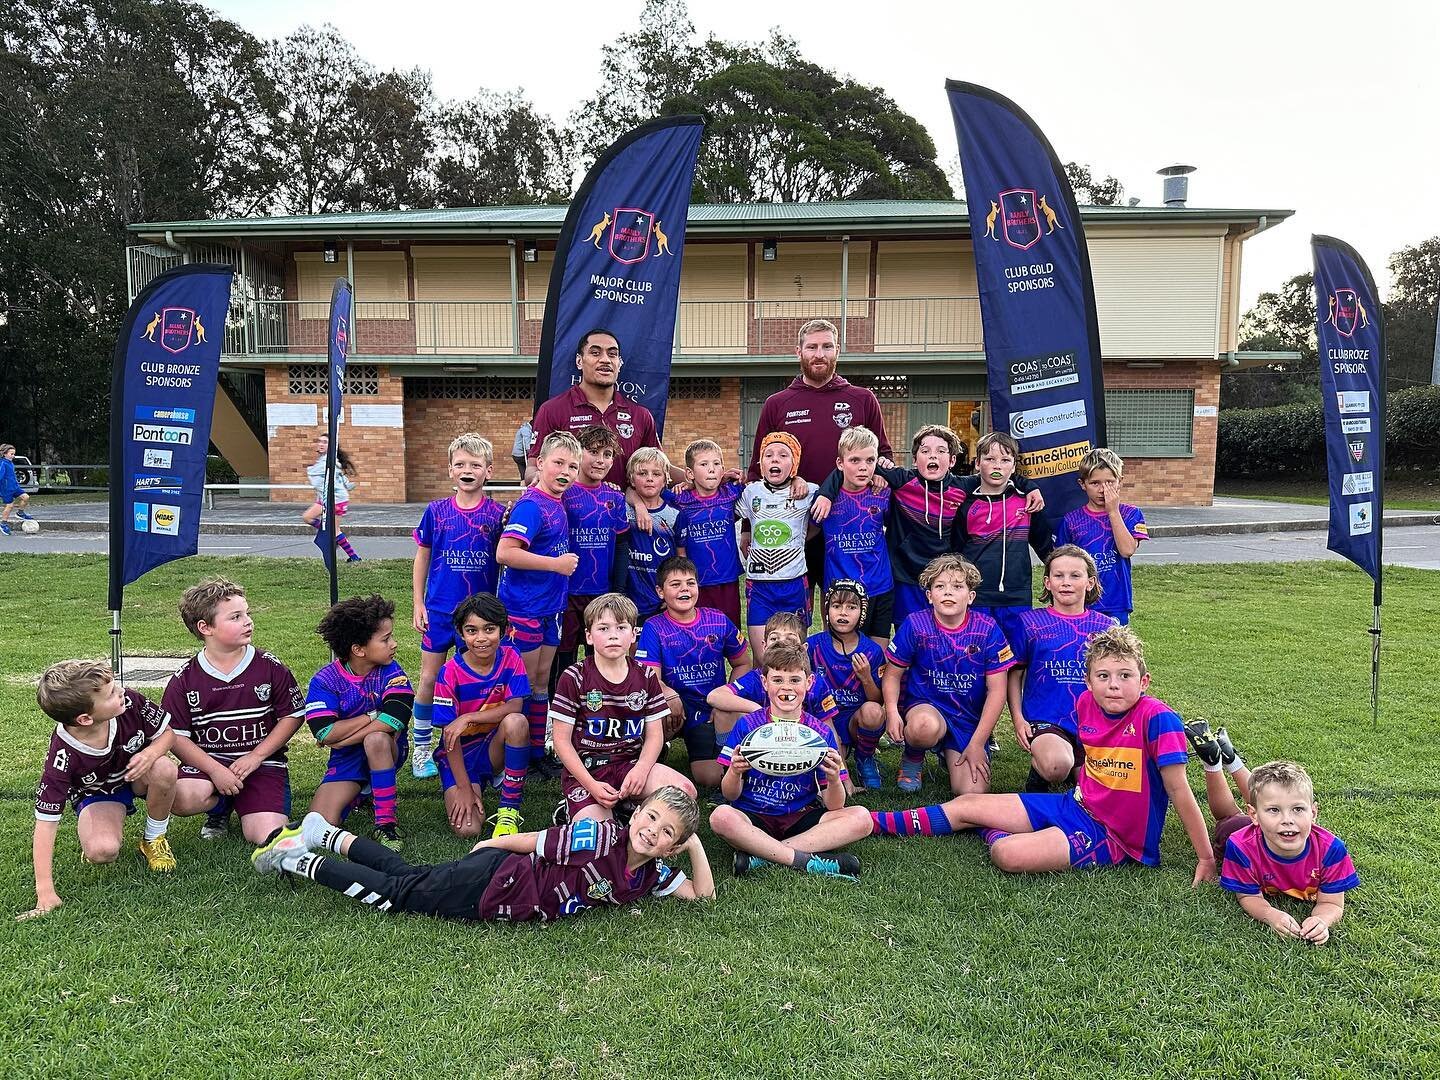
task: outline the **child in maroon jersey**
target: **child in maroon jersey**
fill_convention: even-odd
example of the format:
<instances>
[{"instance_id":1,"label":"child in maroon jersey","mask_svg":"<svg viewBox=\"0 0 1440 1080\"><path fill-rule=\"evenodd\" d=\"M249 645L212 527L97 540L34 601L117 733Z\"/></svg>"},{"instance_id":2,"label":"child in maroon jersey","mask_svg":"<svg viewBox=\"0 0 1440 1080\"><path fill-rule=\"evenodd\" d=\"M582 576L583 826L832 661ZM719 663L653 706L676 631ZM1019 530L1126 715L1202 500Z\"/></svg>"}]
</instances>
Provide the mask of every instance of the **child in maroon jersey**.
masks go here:
<instances>
[{"instance_id":1,"label":"child in maroon jersey","mask_svg":"<svg viewBox=\"0 0 1440 1080\"><path fill-rule=\"evenodd\" d=\"M378 843L342 830L312 812L300 826L284 830L251 858L260 873L284 872L319 883L382 911L401 911L469 921L550 921L605 905L623 906L651 896L696 900L713 898L715 887L708 860L697 834L699 811L694 797L672 786L651 793L626 826L590 818L540 832L521 833L482 841L463 859L434 866L413 866ZM690 877L666 864L663 860L683 849L690 859Z\"/></svg>"},{"instance_id":2,"label":"child in maroon jersey","mask_svg":"<svg viewBox=\"0 0 1440 1080\"><path fill-rule=\"evenodd\" d=\"M167 755L175 739L165 710L133 690L122 689L106 663L69 660L54 664L42 675L36 694L41 709L58 724L48 746L46 762L35 796L36 822L32 846L37 906L19 918L42 916L62 904L53 882L53 853L60 820L67 800L75 807L82 858L91 863L115 862L122 846L124 824L137 796L146 801L147 822L139 849L152 872L171 872L177 865L165 836L175 792L177 766Z\"/></svg>"}]
</instances>

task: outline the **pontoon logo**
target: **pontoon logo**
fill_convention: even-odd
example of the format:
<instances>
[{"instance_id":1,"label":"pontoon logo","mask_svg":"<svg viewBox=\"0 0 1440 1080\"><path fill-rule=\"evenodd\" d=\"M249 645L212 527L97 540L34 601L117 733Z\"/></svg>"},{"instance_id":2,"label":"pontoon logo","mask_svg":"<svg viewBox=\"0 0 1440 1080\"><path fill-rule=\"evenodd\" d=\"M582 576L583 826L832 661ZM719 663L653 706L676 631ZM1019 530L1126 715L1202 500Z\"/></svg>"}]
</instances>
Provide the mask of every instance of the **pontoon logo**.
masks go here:
<instances>
[{"instance_id":1,"label":"pontoon logo","mask_svg":"<svg viewBox=\"0 0 1440 1080\"><path fill-rule=\"evenodd\" d=\"M1036 409L1013 413L1010 419L1010 432L1013 437L1020 439L1042 435L1052 432L1068 430L1085 426L1087 422L1087 412L1084 400L1074 400Z\"/></svg>"},{"instance_id":2,"label":"pontoon logo","mask_svg":"<svg viewBox=\"0 0 1440 1080\"><path fill-rule=\"evenodd\" d=\"M132 439L136 442L156 443L186 446L192 445L193 429L188 427L178 427L140 423L135 423L132 430Z\"/></svg>"}]
</instances>

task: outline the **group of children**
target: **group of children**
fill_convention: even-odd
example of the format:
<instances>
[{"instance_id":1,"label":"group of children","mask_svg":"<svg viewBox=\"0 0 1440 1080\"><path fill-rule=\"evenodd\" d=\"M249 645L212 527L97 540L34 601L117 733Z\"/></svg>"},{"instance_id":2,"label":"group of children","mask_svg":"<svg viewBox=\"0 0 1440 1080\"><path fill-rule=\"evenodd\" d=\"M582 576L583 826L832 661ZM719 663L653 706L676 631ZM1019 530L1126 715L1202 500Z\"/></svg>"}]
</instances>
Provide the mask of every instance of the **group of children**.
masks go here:
<instances>
[{"instance_id":1,"label":"group of children","mask_svg":"<svg viewBox=\"0 0 1440 1080\"><path fill-rule=\"evenodd\" d=\"M1146 536L1143 514L1119 500L1123 463L1110 450L1091 450L1079 468L1087 502L1050 528L1039 493L1015 476L1018 446L1002 432L980 439L975 476L951 474L961 444L951 430L930 424L914 435L911 469L879 461L877 436L860 426L841 433L835 471L821 486L797 479L800 444L781 431L761 439L758 480L743 485L710 439L687 447L685 482L669 488L670 462L654 447L630 456L627 491L605 481L620 443L607 427L550 434L538 449L538 478L508 511L485 493L494 451L480 435L460 435L448 450L453 496L430 504L417 528L412 627L421 634L422 667L415 687L395 660L394 605L378 596L342 600L317 627L336 659L315 675L305 695L281 661L256 649L243 590L222 580L187 589L180 613L204 648L168 685L161 708L115 683L104 666L67 660L46 672L37 696L57 727L36 801L36 914L59 905L49 866L63 802L75 802L84 857L113 861L135 794L147 801L142 853L153 870L175 867L165 832L169 815L207 815L202 836L222 836L235 812L259 870L305 876L376 907L475 919L547 919L646 895L713 896L715 883L696 833L702 800L714 803L709 826L732 846L737 877L771 864L857 881L860 861L844 848L871 834L906 836L976 830L999 868L1018 872L1156 862L1167 808L1173 803L1197 855L1196 881L1218 878L1249 914L1288 935L1323 943L1357 878L1343 843L1317 826L1309 776L1283 761L1248 772L1228 737L1150 697L1142 644L1126 624L1132 608L1129 557ZM494 828L462 861L414 868L400 858L395 775L412 749L415 776L439 775L448 823L458 836L482 837L494 788ZM744 759L745 737L771 721L807 725L827 746L815 770L771 777ZM884 789L876 751L884 739L901 748L897 787L918 792L929 753L936 753L954 798L942 804L874 814L852 800L857 789ZM285 747L303 720L331 756L307 816L292 826ZM1032 766L1022 794L989 793L995 727L1006 707ZM526 783L559 778L554 828L523 833L519 810ZM824 534L823 629L812 635L805 542ZM1185 775L1187 743L1203 761L1215 831L1209 834ZM344 831L346 817L367 801L374 806L371 838ZM1303 923L1270 902L1281 893L1315 902ZM1030 550L1045 560L1041 608L1032 607ZM666 763L674 741L684 743L688 775ZM1224 777L1230 773L1251 810L1243 814ZM683 851L689 878L664 862ZM739 578L747 590L742 633Z\"/></svg>"}]
</instances>

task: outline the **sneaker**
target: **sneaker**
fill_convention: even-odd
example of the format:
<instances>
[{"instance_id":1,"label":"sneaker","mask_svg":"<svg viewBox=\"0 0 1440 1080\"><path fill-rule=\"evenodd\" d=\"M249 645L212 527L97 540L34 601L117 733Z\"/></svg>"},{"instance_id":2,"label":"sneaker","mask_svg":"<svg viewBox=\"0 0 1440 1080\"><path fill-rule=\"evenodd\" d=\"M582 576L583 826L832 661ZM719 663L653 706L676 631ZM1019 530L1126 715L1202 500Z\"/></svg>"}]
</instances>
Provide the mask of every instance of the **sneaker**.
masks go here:
<instances>
[{"instance_id":1,"label":"sneaker","mask_svg":"<svg viewBox=\"0 0 1440 1080\"><path fill-rule=\"evenodd\" d=\"M200 839L208 841L213 841L225 838L228 834L229 814L228 810L224 812L212 812L208 814L205 821L200 830Z\"/></svg>"},{"instance_id":2,"label":"sneaker","mask_svg":"<svg viewBox=\"0 0 1440 1080\"><path fill-rule=\"evenodd\" d=\"M362 561L361 557L357 555L352 555L347 558L347 563L353 564L358 563Z\"/></svg>"},{"instance_id":3,"label":"sneaker","mask_svg":"<svg viewBox=\"0 0 1440 1080\"><path fill-rule=\"evenodd\" d=\"M1221 745L1205 719L1198 717L1183 723L1184 730L1192 748L1205 764L1213 767L1221 763L1223 754Z\"/></svg>"},{"instance_id":4,"label":"sneaker","mask_svg":"<svg viewBox=\"0 0 1440 1080\"><path fill-rule=\"evenodd\" d=\"M8 536L12 534L10 526L4 522L0 522L0 534Z\"/></svg>"},{"instance_id":5,"label":"sneaker","mask_svg":"<svg viewBox=\"0 0 1440 1080\"><path fill-rule=\"evenodd\" d=\"M1222 727L1214 733L1214 738L1219 747L1222 763L1228 767L1237 760L1239 755L1230 738L1226 728Z\"/></svg>"},{"instance_id":6,"label":"sneaker","mask_svg":"<svg viewBox=\"0 0 1440 1080\"><path fill-rule=\"evenodd\" d=\"M562 775L563 769L558 760L550 752L542 757L531 762L530 769L539 778L545 780L556 780Z\"/></svg>"},{"instance_id":7,"label":"sneaker","mask_svg":"<svg viewBox=\"0 0 1440 1080\"><path fill-rule=\"evenodd\" d=\"M752 872L765 866L767 861L739 850L734 852L733 871L735 877L739 878L748 876Z\"/></svg>"},{"instance_id":8,"label":"sneaker","mask_svg":"<svg viewBox=\"0 0 1440 1080\"><path fill-rule=\"evenodd\" d=\"M402 850L404 840L395 822L376 823L372 831L372 839L393 851Z\"/></svg>"},{"instance_id":9,"label":"sneaker","mask_svg":"<svg viewBox=\"0 0 1440 1080\"><path fill-rule=\"evenodd\" d=\"M163 834L151 841L142 840L139 844L139 850L147 863L149 870L153 872L166 873L174 871L177 866L177 862L170 846L166 835Z\"/></svg>"},{"instance_id":10,"label":"sneaker","mask_svg":"<svg viewBox=\"0 0 1440 1080\"><path fill-rule=\"evenodd\" d=\"M897 785L901 791L908 793L918 792L922 786L923 766L923 761L914 761L902 758L897 777Z\"/></svg>"},{"instance_id":11,"label":"sneaker","mask_svg":"<svg viewBox=\"0 0 1440 1080\"><path fill-rule=\"evenodd\" d=\"M855 761L856 769L860 782L860 786L864 789L878 791L882 789L882 780L877 760L874 755L866 756L857 755Z\"/></svg>"},{"instance_id":12,"label":"sneaker","mask_svg":"<svg viewBox=\"0 0 1440 1080\"><path fill-rule=\"evenodd\" d=\"M997 737L992 733L987 741L986 748L988 755L992 756L1000 751L1000 744Z\"/></svg>"},{"instance_id":13,"label":"sneaker","mask_svg":"<svg viewBox=\"0 0 1440 1080\"><path fill-rule=\"evenodd\" d=\"M556 808L552 815L552 826L557 827L562 827L568 824L570 819L569 817L568 802L562 799Z\"/></svg>"},{"instance_id":14,"label":"sneaker","mask_svg":"<svg viewBox=\"0 0 1440 1080\"><path fill-rule=\"evenodd\" d=\"M295 859L305 854L310 850L299 824L289 824L273 833L267 842L251 853L252 864L260 874L276 874L283 870L285 861Z\"/></svg>"},{"instance_id":15,"label":"sneaker","mask_svg":"<svg viewBox=\"0 0 1440 1080\"><path fill-rule=\"evenodd\" d=\"M31 521L38 520L32 515L25 511L17 511L17 517L23 521Z\"/></svg>"},{"instance_id":16,"label":"sneaker","mask_svg":"<svg viewBox=\"0 0 1440 1080\"><path fill-rule=\"evenodd\" d=\"M438 768L433 759L433 743L417 743L414 747L411 762L412 775L418 779L435 778L438 774Z\"/></svg>"},{"instance_id":17,"label":"sneaker","mask_svg":"<svg viewBox=\"0 0 1440 1080\"><path fill-rule=\"evenodd\" d=\"M517 808L511 807L500 807L496 813L492 838L510 836L520 833L523 821Z\"/></svg>"},{"instance_id":18,"label":"sneaker","mask_svg":"<svg viewBox=\"0 0 1440 1080\"><path fill-rule=\"evenodd\" d=\"M806 863L804 871L808 874L835 877L855 882L859 882L860 872L860 863L857 857L846 852L813 854Z\"/></svg>"}]
</instances>

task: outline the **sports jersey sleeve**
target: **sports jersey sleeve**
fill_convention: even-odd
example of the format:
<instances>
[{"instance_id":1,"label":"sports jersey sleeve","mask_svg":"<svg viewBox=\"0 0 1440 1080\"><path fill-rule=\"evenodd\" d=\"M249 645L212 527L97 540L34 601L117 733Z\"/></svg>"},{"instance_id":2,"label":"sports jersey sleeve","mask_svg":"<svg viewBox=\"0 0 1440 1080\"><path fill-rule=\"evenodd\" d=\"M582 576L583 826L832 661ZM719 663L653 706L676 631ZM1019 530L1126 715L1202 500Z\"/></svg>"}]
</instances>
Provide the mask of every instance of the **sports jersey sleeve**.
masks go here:
<instances>
[{"instance_id":1,"label":"sports jersey sleeve","mask_svg":"<svg viewBox=\"0 0 1440 1080\"><path fill-rule=\"evenodd\" d=\"M69 753L58 738L52 738L48 751L46 761L35 795L35 816L37 820L53 822L59 821L71 790L71 777L68 769Z\"/></svg>"},{"instance_id":2,"label":"sports jersey sleeve","mask_svg":"<svg viewBox=\"0 0 1440 1080\"><path fill-rule=\"evenodd\" d=\"M609 524L614 532L618 535L629 531L628 503L619 487L615 485L615 492L619 497L610 504L610 515Z\"/></svg>"},{"instance_id":3,"label":"sports jersey sleeve","mask_svg":"<svg viewBox=\"0 0 1440 1080\"><path fill-rule=\"evenodd\" d=\"M1075 543L1071 536L1070 529L1070 515L1068 514L1061 518L1055 528L1053 539L1056 547Z\"/></svg>"},{"instance_id":4,"label":"sports jersey sleeve","mask_svg":"<svg viewBox=\"0 0 1440 1080\"><path fill-rule=\"evenodd\" d=\"M291 669L283 663L277 660L273 663L272 684L272 699L275 703L276 714L279 718L301 716L305 713L305 698ZM171 710L172 721L179 714Z\"/></svg>"},{"instance_id":5,"label":"sports jersey sleeve","mask_svg":"<svg viewBox=\"0 0 1440 1080\"><path fill-rule=\"evenodd\" d=\"M685 872L671 867L662 861L656 859L655 866L657 881L650 895L657 897L663 897L670 896L684 884L687 879Z\"/></svg>"},{"instance_id":6,"label":"sports jersey sleeve","mask_svg":"<svg viewBox=\"0 0 1440 1080\"><path fill-rule=\"evenodd\" d=\"M716 759L718 765L723 769L728 769L733 759L736 749L752 731L763 723L765 718L763 711L743 716L725 737Z\"/></svg>"},{"instance_id":7,"label":"sports jersey sleeve","mask_svg":"<svg viewBox=\"0 0 1440 1080\"><path fill-rule=\"evenodd\" d=\"M1134 505L1122 505L1122 519L1131 535L1138 543L1148 539L1148 528L1141 510Z\"/></svg>"},{"instance_id":8,"label":"sports jersey sleeve","mask_svg":"<svg viewBox=\"0 0 1440 1080\"><path fill-rule=\"evenodd\" d=\"M915 635L911 628L908 618L901 626L884 650L885 659L887 663L892 663L901 668L907 668L914 662L916 650Z\"/></svg>"},{"instance_id":9,"label":"sports jersey sleeve","mask_svg":"<svg viewBox=\"0 0 1440 1080\"><path fill-rule=\"evenodd\" d=\"M310 680L305 708L305 720L317 740L323 740L340 717L340 698L322 677L323 670Z\"/></svg>"},{"instance_id":10,"label":"sports jersey sleeve","mask_svg":"<svg viewBox=\"0 0 1440 1080\"><path fill-rule=\"evenodd\" d=\"M1185 764L1188 759L1187 742L1180 716L1167 708L1156 713L1147 722L1146 736L1147 748L1159 767L1177 764Z\"/></svg>"},{"instance_id":11,"label":"sports jersey sleeve","mask_svg":"<svg viewBox=\"0 0 1440 1080\"><path fill-rule=\"evenodd\" d=\"M1009 670L1016 662L1015 655L997 623L990 628L985 647L985 671L987 676Z\"/></svg>"},{"instance_id":12,"label":"sports jersey sleeve","mask_svg":"<svg viewBox=\"0 0 1440 1080\"><path fill-rule=\"evenodd\" d=\"M648 724L662 720L669 714L669 709L661 688L661 681L653 669L645 669L645 684L647 695L643 718L644 722Z\"/></svg>"},{"instance_id":13,"label":"sports jersey sleeve","mask_svg":"<svg viewBox=\"0 0 1440 1080\"><path fill-rule=\"evenodd\" d=\"M1339 838L1332 836L1329 845L1322 858L1319 891L1323 893L1342 893L1358 887L1360 882L1356 869L1345 845Z\"/></svg>"},{"instance_id":14,"label":"sports jersey sleeve","mask_svg":"<svg viewBox=\"0 0 1440 1080\"><path fill-rule=\"evenodd\" d=\"M189 710L184 699L184 692L177 678L171 678L162 695L162 708L172 716L172 729L178 738L193 739ZM282 700L277 694L276 701Z\"/></svg>"},{"instance_id":15,"label":"sports jersey sleeve","mask_svg":"<svg viewBox=\"0 0 1440 1080\"><path fill-rule=\"evenodd\" d=\"M501 650L506 680L508 699L526 698L531 695L531 685L520 654L513 649L508 647Z\"/></svg>"},{"instance_id":16,"label":"sports jersey sleeve","mask_svg":"<svg viewBox=\"0 0 1440 1080\"><path fill-rule=\"evenodd\" d=\"M436 521L433 504L429 504L426 508L419 523L413 533L413 538L418 546L428 548L432 547L435 539Z\"/></svg>"},{"instance_id":17,"label":"sports jersey sleeve","mask_svg":"<svg viewBox=\"0 0 1440 1080\"><path fill-rule=\"evenodd\" d=\"M653 619L647 622L641 631L636 648L635 658L638 663L654 668L662 667L663 655L659 634Z\"/></svg>"},{"instance_id":18,"label":"sports jersey sleeve","mask_svg":"<svg viewBox=\"0 0 1440 1080\"><path fill-rule=\"evenodd\" d=\"M722 643L722 650L726 658L733 664L744 656L748 647L746 639L742 637L738 628L726 617L724 621L724 635Z\"/></svg>"},{"instance_id":19,"label":"sports jersey sleeve","mask_svg":"<svg viewBox=\"0 0 1440 1080\"><path fill-rule=\"evenodd\" d=\"M814 668L814 683L807 704L807 710L832 727L838 718L839 710L833 690L822 668Z\"/></svg>"},{"instance_id":20,"label":"sports jersey sleeve","mask_svg":"<svg viewBox=\"0 0 1440 1080\"><path fill-rule=\"evenodd\" d=\"M533 500L522 498L512 508L507 522L501 534L501 539L509 538L517 540L529 547L542 525L542 515L539 507Z\"/></svg>"},{"instance_id":21,"label":"sports jersey sleeve","mask_svg":"<svg viewBox=\"0 0 1440 1080\"><path fill-rule=\"evenodd\" d=\"M1220 871L1220 884L1225 890L1244 895L1258 895L1261 890L1259 875L1250 859L1232 837L1227 841Z\"/></svg>"},{"instance_id":22,"label":"sports jersey sleeve","mask_svg":"<svg viewBox=\"0 0 1440 1080\"><path fill-rule=\"evenodd\" d=\"M437 678L433 693L431 719L432 726L443 728L457 718L456 699L456 685L460 672L454 660L447 660Z\"/></svg>"},{"instance_id":23,"label":"sports jersey sleeve","mask_svg":"<svg viewBox=\"0 0 1440 1080\"><path fill-rule=\"evenodd\" d=\"M545 861L558 865L584 863L608 852L615 844L620 828L612 821L601 821L597 819L583 819L561 827L547 829L537 835L536 854Z\"/></svg>"},{"instance_id":24,"label":"sports jersey sleeve","mask_svg":"<svg viewBox=\"0 0 1440 1080\"><path fill-rule=\"evenodd\" d=\"M580 666L576 664L566 668L558 678L550 700L549 715L552 722L576 725L580 712L581 687L580 682Z\"/></svg>"},{"instance_id":25,"label":"sports jersey sleeve","mask_svg":"<svg viewBox=\"0 0 1440 1080\"><path fill-rule=\"evenodd\" d=\"M137 692L129 689L125 691L129 708L136 710L138 722L141 729L147 735L147 742L152 741L170 725L170 715L166 709Z\"/></svg>"},{"instance_id":26,"label":"sports jersey sleeve","mask_svg":"<svg viewBox=\"0 0 1440 1080\"><path fill-rule=\"evenodd\" d=\"M761 682L760 669L751 669L750 671L726 684L725 689L744 699L752 701L763 702L765 697Z\"/></svg>"},{"instance_id":27,"label":"sports jersey sleeve","mask_svg":"<svg viewBox=\"0 0 1440 1080\"><path fill-rule=\"evenodd\" d=\"M832 724L828 723L814 726L830 749L840 750ZM815 774L818 787L822 790L828 786L828 780L823 768L816 767ZM841 759L842 763L838 779L843 784L849 781L848 769L845 764L845 755L841 752Z\"/></svg>"}]
</instances>

